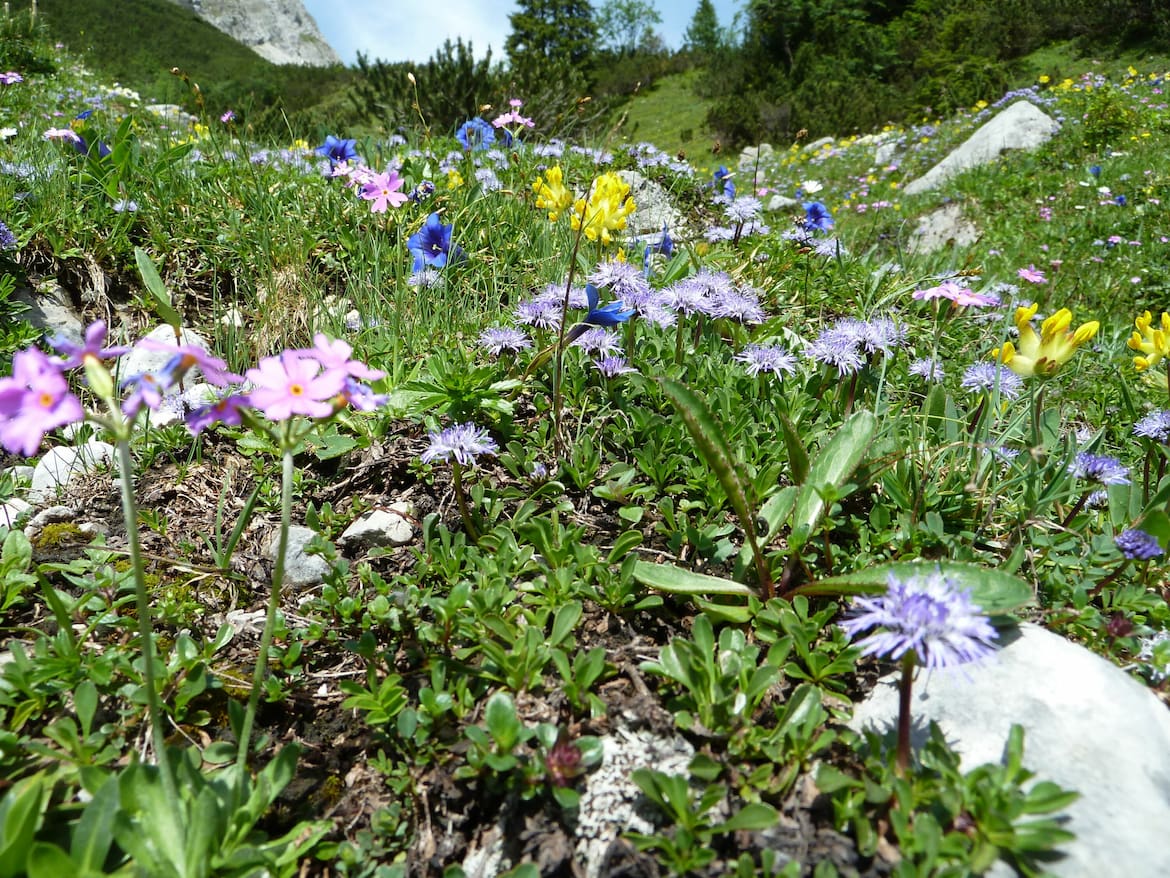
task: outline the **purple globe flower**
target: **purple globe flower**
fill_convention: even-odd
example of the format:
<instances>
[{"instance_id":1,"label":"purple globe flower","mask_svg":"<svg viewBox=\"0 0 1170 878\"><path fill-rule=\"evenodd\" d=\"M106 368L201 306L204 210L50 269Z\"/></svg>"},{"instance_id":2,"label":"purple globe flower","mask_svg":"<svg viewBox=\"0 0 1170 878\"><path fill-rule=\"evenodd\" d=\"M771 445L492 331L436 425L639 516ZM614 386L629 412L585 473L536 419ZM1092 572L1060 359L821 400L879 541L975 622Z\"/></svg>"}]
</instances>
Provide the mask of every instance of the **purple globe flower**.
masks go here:
<instances>
[{"instance_id":1,"label":"purple globe flower","mask_svg":"<svg viewBox=\"0 0 1170 878\"><path fill-rule=\"evenodd\" d=\"M912 650L920 664L929 669L952 667L983 659L993 654L997 633L980 609L972 602L970 592L957 586L936 568L928 573L916 575L904 580L890 573L887 594L872 598L858 597L855 602L856 614L839 624L851 637L873 628L882 628L859 642L864 655L878 655L897 660Z\"/></svg>"},{"instance_id":2,"label":"purple globe flower","mask_svg":"<svg viewBox=\"0 0 1170 878\"><path fill-rule=\"evenodd\" d=\"M485 429L478 427L472 423L464 423L428 433L429 445L420 456L424 464L432 461L454 459L458 464L471 465L478 456L483 454L494 455L499 451L498 446Z\"/></svg>"},{"instance_id":3,"label":"purple globe flower","mask_svg":"<svg viewBox=\"0 0 1170 878\"><path fill-rule=\"evenodd\" d=\"M1163 444L1170 444L1170 410L1159 410L1146 415L1134 425L1133 431L1136 436L1152 439Z\"/></svg>"},{"instance_id":4,"label":"purple globe flower","mask_svg":"<svg viewBox=\"0 0 1170 878\"><path fill-rule=\"evenodd\" d=\"M1165 554L1156 537L1141 529L1133 528L1125 530L1115 538L1115 545L1127 559L1145 561Z\"/></svg>"},{"instance_id":5,"label":"purple globe flower","mask_svg":"<svg viewBox=\"0 0 1170 878\"><path fill-rule=\"evenodd\" d=\"M748 374L754 376L764 373L779 374L793 374L796 370L797 363L795 357L780 345L771 345L749 344L746 348L735 356L735 360L744 363Z\"/></svg>"},{"instance_id":6,"label":"purple globe flower","mask_svg":"<svg viewBox=\"0 0 1170 878\"><path fill-rule=\"evenodd\" d=\"M1096 483L1102 485L1130 485L1129 469L1117 459L1109 456L1092 454L1088 452L1080 452L1075 457L1073 462L1068 466L1068 472L1079 479Z\"/></svg>"},{"instance_id":7,"label":"purple globe flower","mask_svg":"<svg viewBox=\"0 0 1170 878\"><path fill-rule=\"evenodd\" d=\"M505 351L516 353L532 346L532 342L526 333L521 330L509 327L489 327L481 333L478 340L480 345L484 348L493 356L498 356Z\"/></svg>"},{"instance_id":8,"label":"purple globe flower","mask_svg":"<svg viewBox=\"0 0 1170 878\"><path fill-rule=\"evenodd\" d=\"M1007 367L994 362L978 362L968 367L961 381L961 387L973 393L988 393L997 389L1001 398L1011 400L1018 398L1023 389L1023 379Z\"/></svg>"}]
</instances>

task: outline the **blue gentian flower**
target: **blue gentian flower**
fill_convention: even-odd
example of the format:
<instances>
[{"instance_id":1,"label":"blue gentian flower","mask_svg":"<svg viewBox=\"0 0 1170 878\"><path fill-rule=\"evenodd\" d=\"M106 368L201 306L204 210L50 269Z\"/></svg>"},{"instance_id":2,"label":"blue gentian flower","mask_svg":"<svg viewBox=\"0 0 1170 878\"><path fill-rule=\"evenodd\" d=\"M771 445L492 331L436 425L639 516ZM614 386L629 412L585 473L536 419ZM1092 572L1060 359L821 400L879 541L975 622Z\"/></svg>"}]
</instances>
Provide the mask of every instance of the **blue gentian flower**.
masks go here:
<instances>
[{"instance_id":1,"label":"blue gentian flower","mask_svg":"<svg viewBox=\"0 0 1170 878\"><path fill-rule=\"evenodd\" d=\"M661 254L668 259L674 254L674 243L668 232L665 224L657 241L652 241L645 246L643 260L643 276L649 278L651 267L652 258L655 253Z\"/></svg>"},{"instance_id":2,"label":"blue gentian flower","mask_svg":"<svg viewBox=\"0 0 1170 878\"><path fill-rule=\"evenodd\" d=\"M636 313L635 309L623 309L623 302L617 301L599 307L599 296L597 288L592 284L586 284L586 292L589 310L582 323L597 326L613 326L627 321Z\"/></svg>"},{"instance_id":3,"label":"blue gentian flower","mask_svg":"<svg viewBox=\"0 0 1170 878\"><path fill-rule=\"evenodd\" d=\"M408 239L408 247L414 256L413 272L417 273L427 267L444 268L453 258L456 262L464 256L463 252L457 245L452 252L451 240L452 226L442 224L438 213L431 213L423 227Z\"/></svg>"},{"instance_id":4,"label":"blue gentian flower","mask_svg":"<svg viewBox=\"0 0 1170 878\"><path fill-rule=\"evenodd\" d=\"M1095 178L1100 178L1102 170L1101 166L1095 164L1089 167L1090 174Z\"/></svg>"},{"instance_id":5,"label":"blue gentian flower","mask_svg":"<svg viewBox=\"0 0 1170 878\"><path fill-rule=\"evenodd\" d=\"M456 137L465 150L470 151L486 150L496 139L495 131L491 125L480 117L476 117L462 124L456 132Z\"/></svg>"},{"instance_id":6,"label":"blue gentian flower","mask_svg":"<svg viewBox=\"0 0 1170 878\"><path fill-rule=\"evenodd\" d=\"M713 178L713 188L722 190L722 194L729 199L733 199L736 194L736 188L731 179L732 174L725 166L720 165L714 173Z\"/></svg>"},{"instance_id":7,"label":"blue gentian flower","mask_svg":"<svg viewBox=\"0 0 1170 878\"><path fill-rule=\"evenodd\" d=\"M323 144L315 149L316 153L329 159L331 166L357 159L356 139L344 139L328 134Z\"/></svg>"},{"instance_id":8,"label":"blue gentian flower","mask_svg":"<svg viewBox=\"0 0 1170 878\"><path fill-rule=\"evenodd\" d=\"M804 227L809 231L819 231L826 232L834 225L834 221L828 208L822 203L817 201L802 204L805 214Z\"/></svg>"},{"instance_id":9,"label":"blue gentian flower","mask_svg":"<svg viewBox=\"0 0 1170 878\"><path fill-rule=\"evenodd\" d=\"M1115 204L1122 206L1127 206L1127 197L1123 194L1117 194L1114 199Z\"/></svg>"}]
</instances>

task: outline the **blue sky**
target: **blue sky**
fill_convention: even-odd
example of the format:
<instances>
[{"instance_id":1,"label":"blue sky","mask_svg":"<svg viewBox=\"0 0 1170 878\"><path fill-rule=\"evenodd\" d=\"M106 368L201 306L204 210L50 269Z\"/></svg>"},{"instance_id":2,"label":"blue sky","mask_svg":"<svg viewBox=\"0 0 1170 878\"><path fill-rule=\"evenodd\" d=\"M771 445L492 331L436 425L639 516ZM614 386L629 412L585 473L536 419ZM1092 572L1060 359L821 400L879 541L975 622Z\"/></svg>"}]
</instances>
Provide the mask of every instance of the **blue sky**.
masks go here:
<instances>
[{"instance_id":1,"label":"blue sky","mask_svg":"<svg viewBox=\"0 0 1170 878\"><path fill-rule=\"evenodd\" d=\"M302 0L326 39L349 66L355 63L357 51L362 51L370 57L390 61L427 61L445 39L471 41L477 55L481 58L490 44L493 60L504 60L504 42L510 31L508 16L518 8L513 0L431 0L427 2L395 0ZM662 18L662 24L656 28L670 48L679 48L699 0L651 0ZM744 8L747 0L713 0L721 27L729 27L736 12ZM601 5L601 0L593 0L594 10Z\"/></svg>"}]
</instances>

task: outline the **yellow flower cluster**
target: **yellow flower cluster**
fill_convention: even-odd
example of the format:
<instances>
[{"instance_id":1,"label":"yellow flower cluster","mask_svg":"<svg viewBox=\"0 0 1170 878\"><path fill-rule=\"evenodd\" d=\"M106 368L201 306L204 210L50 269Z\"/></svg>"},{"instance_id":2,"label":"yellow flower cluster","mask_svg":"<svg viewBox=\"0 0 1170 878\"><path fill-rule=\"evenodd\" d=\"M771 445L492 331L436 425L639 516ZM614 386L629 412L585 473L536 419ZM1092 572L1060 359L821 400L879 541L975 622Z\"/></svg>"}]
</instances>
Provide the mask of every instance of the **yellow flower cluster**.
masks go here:
<instances>
[{"instance_id":1,"label":"yellow flower cluster","mask_svg":"<svg viewBox=\"0 0 1170 878\"><path fill-rule=\"evenodd\" d=\"M1143 355L1134 356L1133 361L1135 368L1140 372L1152 367L1165 358L1170 357L1170 314L1163 312L1161 316L1160 327L1154 327L1151 312L1146 311L1135 320L1136 329L1127 343L1128 347L1136 351L1141 351Z\"/></svg>"},{"instance_id":2,"label":"yellow flower cluster","mask_svg":"<svg viewBox=\"0 0 1170 878\"><path fill-rule=\"evenodd\" d=\"M1036 376L1044 379L1055 373L1059 367L1069 360L1079 347L1094 338L1099 329L1099 321L1091 321L1083 324L1074 331L1069 331L1072 315L1068 308L1061 309L1043 321L1039 336L1031 326L1038 309L1038 304L1028 307L1018 307L1014 318L1019 334L1018 343L1007 342L992 352L992 356L1022 377Z\"/></svg>"},{"instance_id":3,"label":"yellow flower cluster","mask_svg":"<svg viewBox=\"0 0 1170 878\"><path fill-rule=\"evenodd\" d=\"M612 242L612 232L626 228L627 217L635 210L634 200L629 196L630 187L615 172L607 172L596 179L588 194L588 201L582 198L574 202L571 220L574 231L584 227L583 234L591 241L600 240L604 246Z\"/></svg>"},{"instance_id":4,"label":"yellow flower cluster","mask_svg":"<svg viewBox=\"0 0 1170 878\"><path fill-rule=\"evenodd\" d=\"M562 168L558 165L547 170L542 178L538 176L533 184L533 189L536 194L536 207L548 210L548 220L554 224L559 218L561 212L571 204L573 199L572 194L563 184L563 173Z\"/></svg>"}]
</instances>

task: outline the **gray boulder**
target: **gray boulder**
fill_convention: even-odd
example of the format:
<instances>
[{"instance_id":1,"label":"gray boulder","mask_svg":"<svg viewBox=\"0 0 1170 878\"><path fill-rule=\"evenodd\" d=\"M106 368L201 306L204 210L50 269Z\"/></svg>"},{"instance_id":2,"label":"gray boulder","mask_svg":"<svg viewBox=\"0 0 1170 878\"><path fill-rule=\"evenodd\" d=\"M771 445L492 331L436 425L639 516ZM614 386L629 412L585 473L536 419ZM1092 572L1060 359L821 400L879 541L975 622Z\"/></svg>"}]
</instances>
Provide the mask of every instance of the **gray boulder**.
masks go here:
<instances>
[{"instance_id":1,"label":"gray boulder","mask_svg":"<svg viewBox=\"0 0 1170 878\"><path fill-rule=\"evenodd\" d=\"M907 185L904 190L906 195L914 195L934 189L950 178L967 170L990 163L1007 150L1014 149L1033 150L1045 143L1059 130L1060 124L1027 100L1022 100L1013 104L983 125L967 140L921 177Z\"/></svg>"},{"instance_id":2,"label":"gray boulder","mask_svg":"<svg viewBox=\"0 0 1170 878\"><path fill-rule=\"evenodd\" d=\"M639 237L660 233L665 227L672 236L681 237L685 234L683 229L684 221L682 216L674 206L669 193L658 183L645 177L633 170L623 170L618 172L621 179L630 186L630 195L633 199L635 207L633 214L627 219L627 229L632 236Z\"/></svg>"},{"instance_id":3,"label":"gray boulder","mask_svg":"<svg viewBox=\"0 0 1170 878\"><path fill-rule=\"evenodd\" d=\"M1062 849L1064 857L1048 866L1049 874L1063 878L1170 875L1170 845L1164 844L1170 821L1170 712L1148 688L1106 660L1038 626L1023 623L1018 632L1005 633L995 659L969 669L969 674L937 672L916 682L913 699L915 747L922 747L929 721L936 721L968 770L987 762L1001 762L1010 726L1019 722L1025 729L1024 764L1040 780L1051 780L1082 795L1068 807L1066 828L1078 837ZM884 677L866 701L857 706L851 725L885 732L895 727L898 710L897 673Z\"/></svg>"},{"instance_id":4,"label":"gray boulder","mask_svg":"<svg viewBox=\"0 0 1170 878\"><path fill-rule=\"evenodd\" d=\"M413 517L414 511L410 503L403 501L397 501L385 509L375 509L365 513L352 523L338 538L337 543L340 548L369 549L379 547L400 547L408 544L414 539L414 528L409 519Z\"/></svg>"},{"instance_id":5,"label":"gray boulder","mask_svg":"<svg viewBox=\"0 0 1170 878\"><path fill-rule=\"evenodd\" d=\"M979 238L979 231L973 222L964 216L960 203L952 202L920 218L918 225L911 234L908 249L912 254L929 254L950 246L965 248L975 243Z\"/></svg>"},{"instance_id":6,"label":"gray boulder","mask_svg":"<svg viewBox=\"0 0 1170 878\"><path fill-rule=\"evenodd\" d=\"M289 537L283 579L283 584L299 590L321 584L330 570L330 565L322 556L306 552L307 545L318 535L312 529L304 526L292 525L289 530ZM275 529L263 546L264 556L270 561L275 561L278 548L279 532Z\"/></svg>"}]
</instances>

